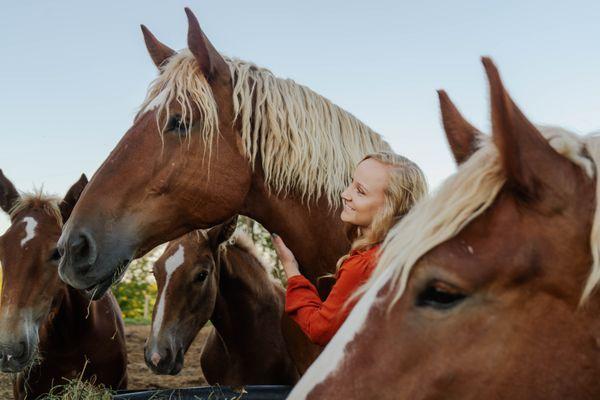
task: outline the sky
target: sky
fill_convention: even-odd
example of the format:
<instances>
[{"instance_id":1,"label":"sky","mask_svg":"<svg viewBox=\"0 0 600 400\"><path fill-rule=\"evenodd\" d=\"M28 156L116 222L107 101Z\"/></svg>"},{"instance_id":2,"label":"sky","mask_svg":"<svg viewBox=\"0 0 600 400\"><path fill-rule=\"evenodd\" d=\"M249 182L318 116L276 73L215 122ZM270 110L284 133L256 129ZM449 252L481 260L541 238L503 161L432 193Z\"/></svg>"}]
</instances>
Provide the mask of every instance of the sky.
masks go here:
<instances>
[{"instance_id":1,"label":"sky","mask_svg":"<svg viewBox=\"0 0 600 400\"><path fill-rule=\"evenodd\" d=\"M47 192L62 196L83 171L90 177L128 129L156 71L146 51L139 25L145 23L160 40L177 50L186 47L187 24L183 8L188 5L195 12L205 33L221 53L255 62L282 77L290 78L315 90L347 110L383 135L397 152L415 160L425 172L433 188L455 170L440 122L436 89L445 88L466 117L483 131L489 132L488 89L480 59L482 54L493 57L513 98L531 120L538 123L557 124L582 133L600 129L600 2L496 1L356 1L348 0L160 1L140 0L89 2L59 0L51 1L3 1L0 23L0 167L22 192L42 187ZM0 234L8 227L8 219L0 214Z\"/></svg>"}]
</instances>

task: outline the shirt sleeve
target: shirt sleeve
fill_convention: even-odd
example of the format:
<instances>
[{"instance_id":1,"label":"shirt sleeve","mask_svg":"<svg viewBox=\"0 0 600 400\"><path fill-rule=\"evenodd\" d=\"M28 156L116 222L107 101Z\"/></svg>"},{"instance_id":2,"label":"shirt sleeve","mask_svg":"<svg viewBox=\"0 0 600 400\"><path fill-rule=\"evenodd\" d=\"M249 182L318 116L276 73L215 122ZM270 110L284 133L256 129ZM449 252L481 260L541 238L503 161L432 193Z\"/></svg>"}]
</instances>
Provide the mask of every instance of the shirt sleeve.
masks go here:
<instances>
[{"instance_id":1,"label":"shirt sleeve","mask_svg":"<svg viewBox=\"0 0 600 400\"><path fill-rule=\"evenodd\" d=\"M353 304L344 307L348 299L368 278L372 268L370 258L357 256L346 260L338 274L338 278L326 300L322 302L315 286L302 275L297 275L289 278L286 293L286 304L285 311L301 328L311 341L322 346L326 345L335 334L346 318L352 308Z\"/></svg>"}]
</instances>

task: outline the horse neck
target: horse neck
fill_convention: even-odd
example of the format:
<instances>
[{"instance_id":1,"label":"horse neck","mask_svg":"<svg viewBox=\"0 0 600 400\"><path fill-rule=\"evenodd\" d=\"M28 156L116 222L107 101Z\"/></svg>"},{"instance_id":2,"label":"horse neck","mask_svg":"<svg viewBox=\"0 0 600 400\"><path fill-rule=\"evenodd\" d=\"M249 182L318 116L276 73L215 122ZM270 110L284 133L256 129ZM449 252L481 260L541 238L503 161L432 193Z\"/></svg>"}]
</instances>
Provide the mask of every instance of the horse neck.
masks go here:
<instances>
[{"instance_id":1,"label":"horse neck","mask_svg":"<svg viewBox=\"0 0 600 400\"><path fill-rule=\"evenodd\" d=\"M322 198L312 202L310 206L304 203L298 198L290 196L278 196L269 192L261 172L256 172L253 177L252 187L246 199L246 207L241 213L261 223L269 232L278 234L294 254L300 265L300 270L311 282L315 283L318 277L334 272L337 260L349 250L350 244L345 235L342 222L339 217L340 213L339 207L330 207L326 199Z\"/></svg>"},{"instance_id":2,"label":"horse neck","mask_svg":"<svg viewBox=\"0 0 600 400\"><path fill-rule=\"evenodd\" d=\"M93 323L93 315L88 315L93 306L88 299L83 296L81 292L65 284L58 295L56 304L52 308L51 312L45 323L40 328L40 347L46 347L55 351L59 349L61 345L67 345L70 349L73 345L73 338L77 338L86 331L87 327Z\"/></svg>"},{"instance_id":3,"label":"horse neck","mask_svg":"<svg viewBox=\"0 0 600 400\"><path fill-rule=\"evenodd\" d=\"M264 335L267 330L280 329L279 319L283 312L283 292L277 289L267 275L263 267L257 259L235 245L230 245L219 261L219 286L215 306L210 320L230 351L249 349L256 347L256 335Z\"/></svg>"}]
</instances>

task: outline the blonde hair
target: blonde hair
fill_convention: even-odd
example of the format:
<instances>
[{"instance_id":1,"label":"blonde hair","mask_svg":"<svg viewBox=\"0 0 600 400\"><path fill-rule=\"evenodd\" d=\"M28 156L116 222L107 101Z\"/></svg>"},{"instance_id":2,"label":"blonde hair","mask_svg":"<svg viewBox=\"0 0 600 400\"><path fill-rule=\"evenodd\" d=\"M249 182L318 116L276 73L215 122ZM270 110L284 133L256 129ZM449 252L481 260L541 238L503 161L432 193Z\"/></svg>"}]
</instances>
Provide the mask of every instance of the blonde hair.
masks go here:
<instances>
[{"instance_id":1,"label":"blonde hair","mask_svg":"<svg viewBox=\"0 0 600 400\"><path fill-rule=\"evenodd\" d=\"M333 208L341 205L339 194L350 181L353 168L364 154L391 149L383 138L354 116L308 88L289 79L278 78L269 70L235 58L223 57L229 67L233 86L233 97L234 119L241 127L243 150L253 169L262 168L268 189L278 195L298 195L306 204L324 197ZM161 69L161 73L151 85L137 117L150 110L156 110L157 124L162 135L171 114L172 103L179 105L187 137L191 134L191 126L188 120L197 108L200 113L199 124L200 135L210 158L213 142L219 126L219 117L216 100L209 84L200 71L196 60L187 48L170 58Z\"/></svg>"},{"instance_id":2,"label":"blonde hair","mask_svg":"<svg viewBox=\"0 0 600 400\"><path fill-rule=\"evenodd\" d=\"M412 212L391 230L383 244L379 262L370 279L356 294L361 295L368 290L374 290L387 282L391 282L396 291L388 309L400 299L406 289L411 271L419 259L433 248L458 234L463 228L490 208L507 180L497 147L491 138L484 136L481 139L480 149L461 165L456 173L447 178L437 190L436 194L418 203ZM591 179L600 175L600 137L596 135L581 138L561 128L553 127L537 126L540 131L554 149L580 167ZM597 184L596 209L590 239L593 261L587 281L580 301L582 305L600 281L600 212L597 205L600 200L600 185Z\"/></svg>"},{"instance_id":3,"label":"blonde hair","mask_svg":"<svg viewBox=\"0 0 600 400\"><path fill-rule=\"evenodd\" d=\"M351 225L348 230L348 237L352 240L351 251L367 250L382 242L394 225L403 218L416 203L427 194L428 186L424 174L417 164L407 158L390 151L382 151L366 155L360 162L370 159L375 160L389 167L388 183L384 193L384 202L381 208L374 217L368 233L363 234L358 226ZM338 260L336 267L337 271L350 254L346 254Z\"/></svg>"}]
</instances>

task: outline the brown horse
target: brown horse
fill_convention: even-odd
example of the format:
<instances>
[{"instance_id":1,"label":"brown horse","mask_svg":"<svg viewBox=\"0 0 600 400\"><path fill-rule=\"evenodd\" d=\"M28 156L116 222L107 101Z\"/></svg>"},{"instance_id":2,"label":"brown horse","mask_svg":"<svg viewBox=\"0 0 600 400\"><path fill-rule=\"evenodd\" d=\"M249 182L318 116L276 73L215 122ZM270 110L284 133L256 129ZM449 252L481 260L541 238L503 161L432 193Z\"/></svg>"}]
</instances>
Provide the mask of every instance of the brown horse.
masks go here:
<instances>
[{"instance_id":1,"label":"brown horse","mask_svg":"<svg viewBox=\"0 0 600 400\"><path fill-rule=\"evenodd\" d=\"M284 291L281 285L274 282L251 241L245 234L237 233L230 239L236 223L235 217L231 223L220 225L209 230L192 232L170 243L164 253L154 265L154 274L158 283L157 301L154 309L151 332L145 350L146 363L157 374L178 374L182 367L185 353L201 328L210 320L214 327L203 349L201 363L204 375L209 383L234 386L249 384L294 384L299 377L285 344L280 326L284 307Z\"/></svg>"},{"instance_id":2,"label":"brown horse","mask_svg":"<svg viewBox=\"0 0 600 400\"><path fill-rule=\"evenodd\" d=\"M440 92L444 124L456 160L462 163L457 172L443 183L436 195L418 204L389 234L378 266L363 296L341 330L296 386L289 399L600 399L600 296L593 292L600 278L600 213L598 209L598 168L600 160L600 141L598 137L579 137L557 128L540 130L531 124L510 98L491 59L483 58L491 90L492 140L482 135L461 117L444 92Z\"/></svg>"},{"instance_id":3,"label":"brown horse","mask_svg":"<svg viewBox=\"0 0 600 400\"><path fill-rule=\"evenodd\" d=\"M268 71L247 62L223 57L213 47L190 10L186 9L189 25L188 48L177 53L158 41L146 28L142 27L149 52L160 72L132 126L92 179L64 230L59 244L63 255L60 268L61 277L75 287L100 295L119 279L130 260L158 244L174 239L192 230L209 228L225 221L237 214L247 215L283 237L300 262L302 270L312 281L334 269L336 261L349 247L339 216L340 194L349 181L356 163L367 153L390 148L381 137L351 115L309 89L292 81L278 78Z\"/></svg>"},{"instance_id":4,"label":"brown horse","mask_svg":"<svg viewBox=\"0 0 600 400\"><path fill-rule=\"evenodd\" d=\"M109 293L93 304L77 290L66 285L59 278L57 269L60 256L56 248L62 225L69 215L87 181L84 175L71 187L62 202L40 195L20 196L13 185L0 171L0 207L11 215L11 225L0 239L0 259L3 277L0 304L0 369L4 372L17 373L13 386L15 399L34 399L47 392L55 385L66 384L65 379L83 378L116 389L125 388L127 383L126 367L127 362L123 324L119 307L114 297Z\"/></svg>"}]
</instances>

